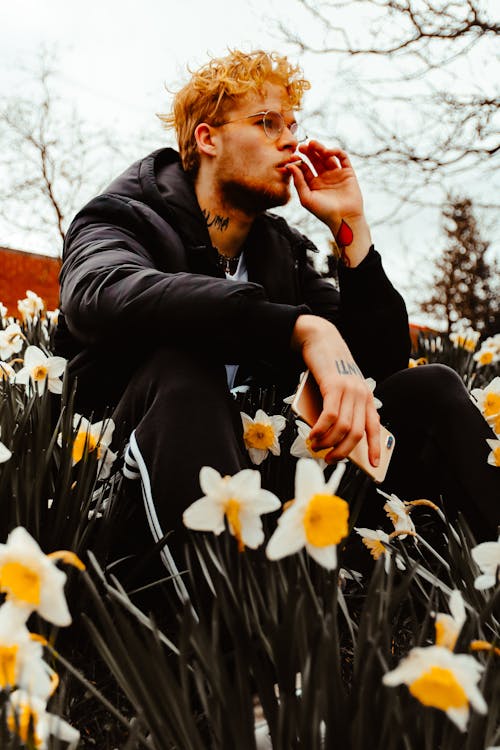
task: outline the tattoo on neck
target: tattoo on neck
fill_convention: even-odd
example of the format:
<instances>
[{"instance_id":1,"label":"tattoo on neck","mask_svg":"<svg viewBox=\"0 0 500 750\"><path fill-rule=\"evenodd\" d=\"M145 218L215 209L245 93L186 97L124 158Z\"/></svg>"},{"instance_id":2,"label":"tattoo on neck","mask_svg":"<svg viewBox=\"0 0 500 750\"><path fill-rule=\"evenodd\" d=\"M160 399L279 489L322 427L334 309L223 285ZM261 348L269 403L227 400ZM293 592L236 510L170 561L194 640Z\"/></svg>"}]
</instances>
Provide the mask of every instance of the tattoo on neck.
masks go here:
<instances>
[{"instance_id":1,"label":"tattoo on neck","mask_svg":"<svg viewBox=\"0 0 500 750\"><path fill-rule=\"evenodd\" d=\"M203 209L202 213L209 228L213 226L215 228L222 232L228 228L229 222L229 217L224 217L216 213L213 217L209 210Z\"/></svg>"},{"instance_id":2,"label":"tattoo on neck","mask_svg":"<svg viewBox=\"0 0 500 750\"><path fill-rule=\"evenodd\" d=\"M343 218L336 236L336 243L340 250L340 256L344 264L348 267L351 265L350 260L346 252L346 247L352 243L353 239L353 234L352 230L345 220Z\"/></svg>"},{"instance_id":3,"label":"tattoo on neck","mask_svg":"<svg viewBox=\"0 0 500 750\"><path fill-rule=\"evenodd\" d=\"M346 362L342 359L340 360L335 360L335 363L337 371L340 375L355 375L363 377L361 372L357 365L353 362Z\"/></svg>"}]
</instances>

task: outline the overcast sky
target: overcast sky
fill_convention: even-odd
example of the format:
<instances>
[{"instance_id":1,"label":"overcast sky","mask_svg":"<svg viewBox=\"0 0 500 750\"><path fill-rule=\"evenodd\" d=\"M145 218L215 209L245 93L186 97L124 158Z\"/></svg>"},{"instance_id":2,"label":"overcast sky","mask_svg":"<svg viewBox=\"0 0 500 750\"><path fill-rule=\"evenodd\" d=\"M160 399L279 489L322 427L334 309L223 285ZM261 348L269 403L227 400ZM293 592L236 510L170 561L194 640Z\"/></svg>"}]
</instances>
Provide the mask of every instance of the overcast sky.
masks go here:
<instances>
[{"instance_id":1,"label":"overcast sky","mask_svg":"<svg viewBox=\"0 0 500 750\"><path fill-rule=\"evenodd\" d=\"M293 31L313 34L307 15L298 11L293 0L273 0L273 3L241 0L144 0L140 3L130 0L20 0L14 2L0 0L0 97L5 98L21 91L24 79L22 69L32 70L42 46L57 51L60 73L60 93L67 101L75 104L81 117L95 125L102 125L134 142L134 134L147 134L147 142L152 148L159 147L166 138L154 114L168 109L170 99L165 88L185 79L186 64L195 67L205 63L209 54L223 54L228 47L248 49L257 47L286 50L267 14L278 17ZM376 244L382 251L389 274L396 284L407 289L411 283L410 275L414 270L414 256L424 248L436 248L440 237L439 214L438 209L412 216L401 225L376 226L373 231ZM325 92L334 90L333 65L311 56L302 60L305 74L313 83L313 90L306 98L306 106L313 107L324 101ZM0 245L23 245L24 249L35 250L44 243L35 235L21 239L1 226ZM380 214L380 195L364 193L368 219ZM332 111L343 107L334 94L331 100ZM355 25L361 29L365 20L357 16Z\"/></svg>"}]
</instances>

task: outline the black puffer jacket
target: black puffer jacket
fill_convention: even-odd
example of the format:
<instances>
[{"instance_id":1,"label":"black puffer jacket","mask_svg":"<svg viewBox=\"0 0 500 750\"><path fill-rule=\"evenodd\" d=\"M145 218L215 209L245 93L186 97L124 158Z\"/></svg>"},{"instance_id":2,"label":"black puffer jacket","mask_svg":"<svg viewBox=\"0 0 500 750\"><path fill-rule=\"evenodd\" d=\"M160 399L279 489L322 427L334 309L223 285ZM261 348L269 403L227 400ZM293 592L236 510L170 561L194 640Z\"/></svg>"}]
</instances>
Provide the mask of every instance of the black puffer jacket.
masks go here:
<instances>
[{"instance_id":1,"label":"black puffer jacket","mask_svg":"<svg viewBox=\"0 0 500 750\"><path fill-rule=\"evenodd\" d=\"M378 380L407 365L409 350L408 322L404 302L384 274L379 254L373 250L356 269L340 268L340 293L316 273L306 251L315 248L306 237L291 229L281 217L266 213L256 220L244 246L249 283L226 280L216 261L215 252L190 179L182 170L176 151L164 148L135 163L109 186L105 193L90 201L75 217L66 236L61 273L61 313L56 340L57 353L70 359L70 374L78 376L80 408L99 410L103 405L115 405L134 370L150 351L160 344L194 348L225 363L251 364L254 371L262 370L278 380L290 355L290 339L297 316L310 312L325 317L339 327L362 371Z\"/></svg>"}]
</instances>

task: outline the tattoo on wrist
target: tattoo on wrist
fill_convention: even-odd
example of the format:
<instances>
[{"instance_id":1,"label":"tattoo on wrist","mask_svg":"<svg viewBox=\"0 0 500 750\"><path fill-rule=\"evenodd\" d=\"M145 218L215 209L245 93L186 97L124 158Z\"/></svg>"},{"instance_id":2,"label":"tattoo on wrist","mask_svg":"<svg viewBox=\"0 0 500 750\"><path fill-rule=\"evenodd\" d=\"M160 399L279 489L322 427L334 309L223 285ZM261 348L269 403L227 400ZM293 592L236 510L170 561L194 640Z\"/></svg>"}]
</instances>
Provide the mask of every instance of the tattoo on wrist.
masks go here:
<instances>
[{"instance_id":1,"label":"tattoo on wrist","mask_svg":"<svg viewBox=\"0 0 500 750\"><path fill-rule=\"evenodd\" d=\"M337 371L340 375L355 375L363 377L361 372L357 365L353 362L347 362L342 359L338 360L335 360L335 363Z\"/></svg>"},{"instance_id":2,"label":"tattoo on wrist","mask_svg":"<svg viewBox=\"0 0 500 750\"><path fill-rule=\"evenodd\" d=\"M339 246L341 260L348 268L351 265L350 260L346 252L346 247L352 243L353 239L353 234L352 230L345 220L343 218L336 236L336 241L338 248Z\"/></svg>"},{"instance_id":3,"label":"tattoo on wrist","mask_svg":"<svg viewBox=\"0 0 500 750\"><path fill-rule=\"evenodd\" d=\"M224 217L216 213L213 217L209 210L203 208L202 212L206 222L208 228L213 226L221 232L225 231L228 227L229 223L229 217Z\"/></svg>"}]
</instances>

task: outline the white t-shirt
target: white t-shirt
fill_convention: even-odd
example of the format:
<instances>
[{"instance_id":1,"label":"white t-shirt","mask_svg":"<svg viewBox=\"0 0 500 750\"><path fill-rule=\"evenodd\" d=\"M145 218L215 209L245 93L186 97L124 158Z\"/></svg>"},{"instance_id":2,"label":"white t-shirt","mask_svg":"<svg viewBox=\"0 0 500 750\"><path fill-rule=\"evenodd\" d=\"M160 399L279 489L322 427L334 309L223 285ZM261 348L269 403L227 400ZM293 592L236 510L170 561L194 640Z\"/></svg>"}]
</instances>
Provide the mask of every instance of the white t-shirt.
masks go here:
<instances>
[{"instance_id":1,"label":"white t-shirt","mask_svg":"<svg viewBox=\"0 0 500 750\"><path fill-rule=\"evenodd\" d=\"M248 273L245 260L244 253L242 253L239 259L238 265L235 274L232 275L228 273L225 274L227 279L234 281L241 281L248 282ZM233 388L238 368L238 365L234 364L225 364L226 369L228 386L230 390Z\"/></svg>"}]
</instances>

